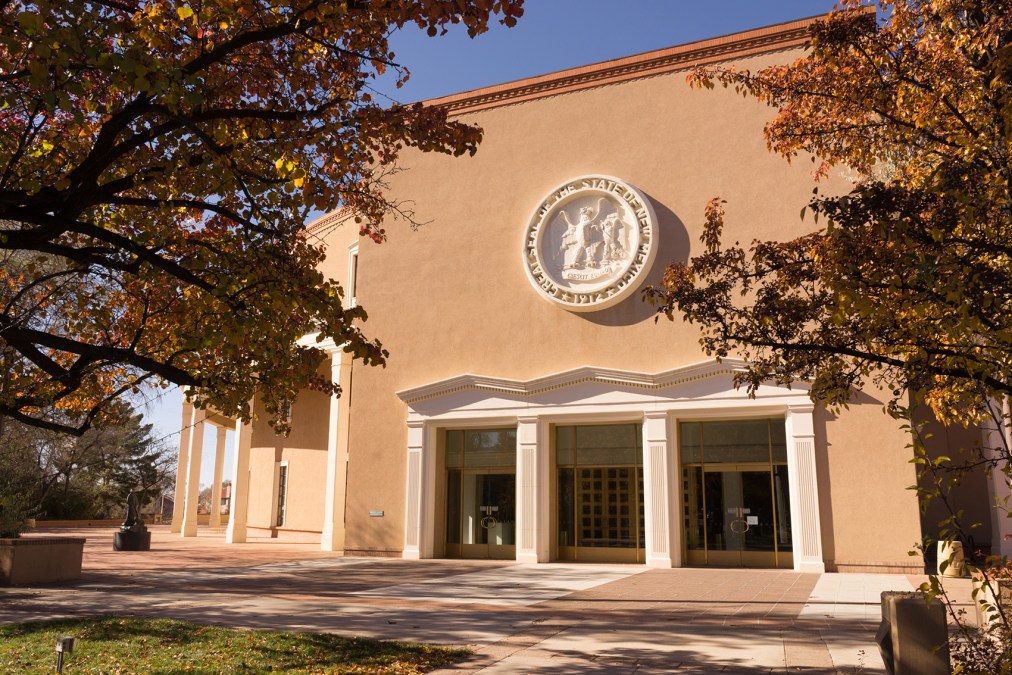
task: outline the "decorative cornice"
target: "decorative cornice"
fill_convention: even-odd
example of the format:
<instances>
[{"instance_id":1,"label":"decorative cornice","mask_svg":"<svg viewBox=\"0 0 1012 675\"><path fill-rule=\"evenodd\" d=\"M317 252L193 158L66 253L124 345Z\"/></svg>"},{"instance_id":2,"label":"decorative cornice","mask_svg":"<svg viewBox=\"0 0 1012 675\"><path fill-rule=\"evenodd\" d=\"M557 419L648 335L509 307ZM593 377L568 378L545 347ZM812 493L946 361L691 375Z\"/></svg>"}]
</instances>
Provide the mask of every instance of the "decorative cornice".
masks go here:
<instances>
[{"instance_id":1,"label":"decorative cornice","mask_svg":"<svg viewBox=\"0 0 1012 675\"><path fill-rule=\"evenodd\" d=\"M332 355L340 352L343 345L337 345L332 338L326 338L322 341L318 340L320 333L316 332L307 334L296 340L296 344L302 347L315 348L328 352Z\"/></svg>"},{"instance_id":2,"label":"decorative cornice","mask_svg":"<svg viewBox=\"0 0 1012 675\"><path fill-rule=\"evenodd\" d=\"M346 221L352 218L355 214L354 209L347 206L342 206L336 210L327 213L321 216L306 226L306 232L314 234L324 229L342 224Z\"/></svg>"},{"instance_id":3,"label":"decorative cornice","mask_svg":"<svg viewBox=\"0 0 1012 675\"><path fill-rule=\"evenodd\" d=\"M424 101L425 105L445 107L451 115L459 115L620 82L666 74L698 66L800 47L809 41L809 26L824 17L820 15L672 47L566 70Z\"/></svg>"},{"instance_id":4,"label":"decorative cornice","mask_svg":"<svg viewBox=\"0 0 1012 675\"><path fill-rule=\"evenodd\" d=\"M397 396L404 402L410 405L423 401L469 390L524 397L536 396L544 393L587 383L604 384L650 390L663 389L720 375L732 375L745 369L745 362L738 359L725 359L721 362L707 361L652 374L623 370L586 366L526 381L466 374L418 387L398 391Z\"/></svg>"}]
</instances>

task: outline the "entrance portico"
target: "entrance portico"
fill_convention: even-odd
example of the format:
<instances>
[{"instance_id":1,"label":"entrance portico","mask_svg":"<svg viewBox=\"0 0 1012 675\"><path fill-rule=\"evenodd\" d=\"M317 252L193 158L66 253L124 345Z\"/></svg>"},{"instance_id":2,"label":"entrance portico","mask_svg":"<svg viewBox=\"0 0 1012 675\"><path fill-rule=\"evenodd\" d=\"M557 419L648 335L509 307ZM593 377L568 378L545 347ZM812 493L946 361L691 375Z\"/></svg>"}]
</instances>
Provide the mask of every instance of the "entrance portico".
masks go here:
<instances>
[{"instance_id":1,"label":"entrance portico","mask_svg":"<svg viewBox=\"0 0 1012 675\"><path fill-rule=\"evenodd\" d=\"M515 491L510 506L515 506L515 559L520 562L542 562L591 555L598 560L644 562L649 567L677 567L697 562L686 560L686 506L683 494L679 430L681 422L767 420L783 429L785 486L780 486L781 508L767 507L764 512L778 512L791 536L790 562L796 571L824 572L816 476L813 407L805 391L764 385L753 399L731 387L731 377L743 363L727 360L691 365L655 374L586 367L527 381L466 375L397 393L409 407L404 558L425 558L455 555L446 535L459 511L447 510L448 503L465 504L447 498L447 471L458 471L447 463L447 437L463 431L515 429ZM557 438L561 429L586 429L585 459L575 459L582 450L576 447L571 461ZM560 510L564 501L573 510L573 541L563 541ZM742 528L748 528L758 515L739 513ZM475 502L474 508L490 510L504 506ZM636 438L604 441L599 439L623 437L631 429ZM570 497L565 496L570 475L575 482ZM766 479L776 482L770 468Z\"/></svg>"}]
</instances>

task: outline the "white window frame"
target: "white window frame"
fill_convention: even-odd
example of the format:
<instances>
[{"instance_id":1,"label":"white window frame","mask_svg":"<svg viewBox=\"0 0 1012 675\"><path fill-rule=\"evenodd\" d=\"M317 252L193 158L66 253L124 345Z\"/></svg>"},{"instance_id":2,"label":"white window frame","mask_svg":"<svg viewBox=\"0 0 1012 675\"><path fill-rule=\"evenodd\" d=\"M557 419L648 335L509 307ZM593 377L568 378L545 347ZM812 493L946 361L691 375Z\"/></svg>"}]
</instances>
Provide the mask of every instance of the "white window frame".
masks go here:
<instances>
[{"instance_id":1,"label":"white window frame","mask_svg":"<svg viewBox=\"0 0 1012 675\"><path fill-rule=\"evenodd\" d=\"M273 527L278 528L285 528L287 521L287 494L291 479L288 459L278 462L274 473L273 500ZM281 478L283 468L285 475L284 493L281 492Z\"/></svg>"},{"instance_id":2,"label":"white window frame","mask_svg":"<svg viewBox=\"0 0 1012 675\"><path fill-rule=\"evenodd\" d=\"M357 306L357 279L359 256L359 243L357 241L349 247L348 254L348 265L347 288L349 302L351 307Z\"/></svg>"}]
</instances>

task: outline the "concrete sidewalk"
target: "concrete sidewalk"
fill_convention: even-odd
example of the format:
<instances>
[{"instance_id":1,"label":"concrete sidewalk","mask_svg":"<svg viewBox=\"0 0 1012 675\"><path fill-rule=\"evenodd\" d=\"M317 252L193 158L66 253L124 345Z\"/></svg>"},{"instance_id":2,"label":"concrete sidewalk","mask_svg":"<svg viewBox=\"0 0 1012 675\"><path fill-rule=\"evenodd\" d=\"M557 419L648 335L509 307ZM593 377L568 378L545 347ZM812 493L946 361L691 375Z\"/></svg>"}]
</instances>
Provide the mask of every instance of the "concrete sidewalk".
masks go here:
<instances>
[{"instance_id":1,"label":"concrete sidewalk","mask_svg":"<svg viewBox=\"0 0 1012 675\"><path fill-rule=\"evenodd\" d=\"M922 580L898 575L804 574L781 570L649 569L643 567L563 564L519 565L510 562L349 558L318 551L318 546L265 540L236 546L225 546L220 535L205 534L185 540L161 527L153 529L152 552L112 553L112 529L67 530L62 533L88 537L82 581L54 587L0 589L0 623L111 613L168 617L243 627L332 632L346 635L469 646L476 655L446 672L516 673L553 671L557 673L884 672L873 637L879 622L879 594L884 590L909 590ZM959 580L952 588L966 600L970 593Z\"/></svg>"}]
</instances>

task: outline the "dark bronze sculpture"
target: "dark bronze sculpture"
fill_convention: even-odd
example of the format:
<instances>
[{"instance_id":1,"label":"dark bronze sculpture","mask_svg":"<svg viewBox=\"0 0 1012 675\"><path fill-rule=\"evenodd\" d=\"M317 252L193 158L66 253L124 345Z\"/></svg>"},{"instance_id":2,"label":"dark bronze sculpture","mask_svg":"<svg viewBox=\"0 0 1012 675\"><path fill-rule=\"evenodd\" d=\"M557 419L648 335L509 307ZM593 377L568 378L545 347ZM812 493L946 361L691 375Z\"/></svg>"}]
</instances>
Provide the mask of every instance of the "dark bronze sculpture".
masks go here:
<instances>
[{"instance_id":1,"label":"dark bronze sculpture","mask_svg":"<svg viewBox=\"0 0 1012 675\"><path fill-rule=\"evenodd\" d=\"M133 531L138 525L142 528L144 528L139 512L139 499L136 492L131 491L127 499L127 513L126 518L120 529L129 529Z\"/></svg>"},{"instance_id":2,"label":"dark bronze sculpture","mask_svg":"<svg viewBox=\"0 0 1012 675\"><path fill-rule=\"evenodd\" d=\"M118 532L114 534L113 551L145 551L150 550L150 543L151 535L144 524L140 512L140 499L137 492L131 491L127 499L127 512L126 517Z\"/></svg>"}]
</instances>

